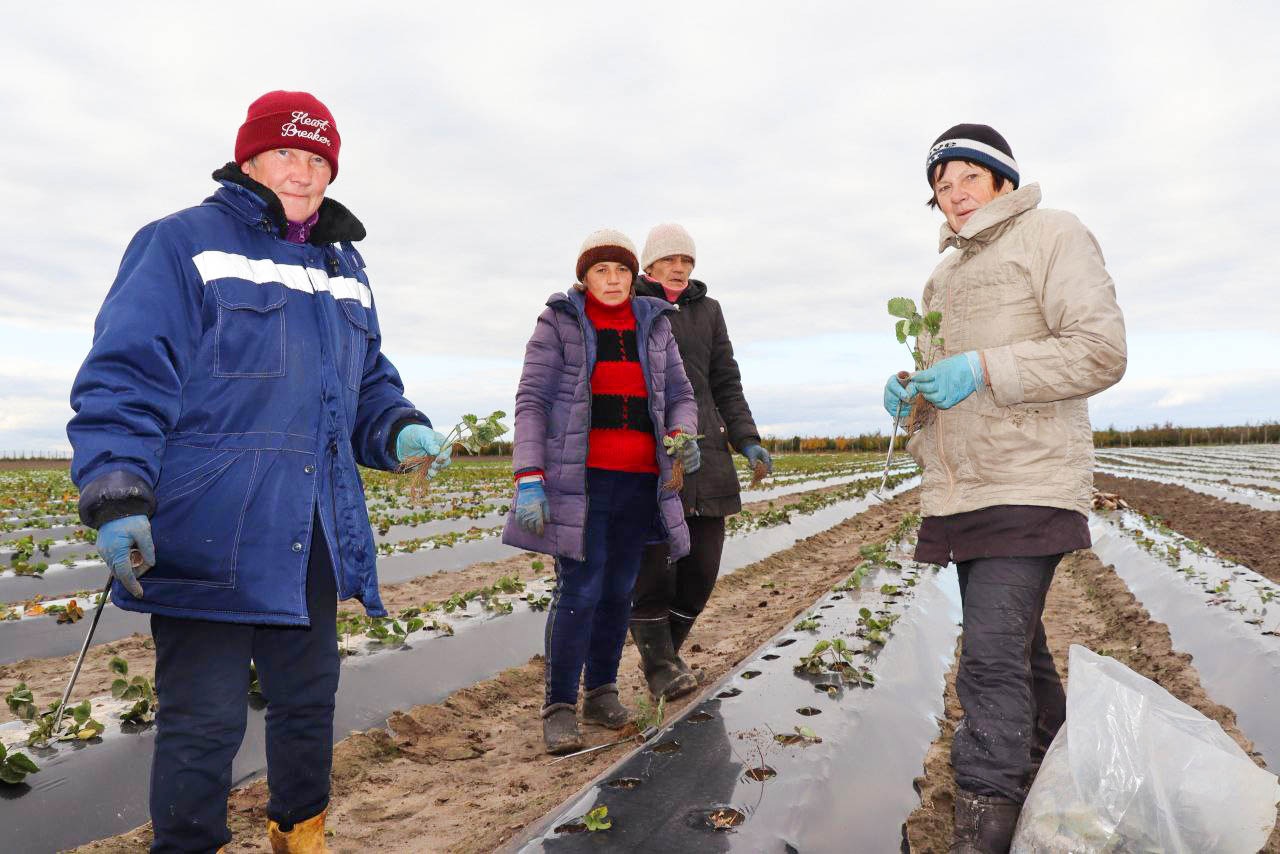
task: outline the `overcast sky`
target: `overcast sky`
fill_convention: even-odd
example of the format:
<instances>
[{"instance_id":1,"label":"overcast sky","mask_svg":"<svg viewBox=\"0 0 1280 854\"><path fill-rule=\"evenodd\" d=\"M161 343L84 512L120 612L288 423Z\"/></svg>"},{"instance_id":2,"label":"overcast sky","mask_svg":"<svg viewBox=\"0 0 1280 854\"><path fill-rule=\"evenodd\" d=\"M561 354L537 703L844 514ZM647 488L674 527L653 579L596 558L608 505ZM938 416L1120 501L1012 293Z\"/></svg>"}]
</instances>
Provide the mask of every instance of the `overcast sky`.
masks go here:
<instances>
[{"instance_id":1,"label":"overcast sky","mask_svg":"<svg viewBox=\"0 0 1280 854\"><path fill-rule=\"evenodd\" d=\"M23 4L7 9L0 45L0 450L65 450L69 385L91 342L92 322L131 235L148 222L204 199L215 187L208 174L228 159L249 101L271 89L308 89L330 106L342 136L341 175L329 192L364 221L370 234L361 247L378 301L386 351L401 370L410 398L441 427L465 412L511 411L524 343L547 296L570 285L581 238L600 226L620 227L640 246L650 225L683 222L698 243L697 276L722 303L761 431L773 435L850 433L889 428L879 402L884 376L909 365L884 308L889 296L919 296L936 254L939 214L925 207L924 155L937 134L959 121L991 123L1011 142L1025 182L1040 182L1046 207L1070 209L1090 227L1103 247L1129 329L1130 369L1121 384L1091 401L1094 425L1255 423L1280 417L1280 302L1276 298L1280 116L1276 3L686 3L411 3L191 4Z\"/></svg>"}]
</instances>

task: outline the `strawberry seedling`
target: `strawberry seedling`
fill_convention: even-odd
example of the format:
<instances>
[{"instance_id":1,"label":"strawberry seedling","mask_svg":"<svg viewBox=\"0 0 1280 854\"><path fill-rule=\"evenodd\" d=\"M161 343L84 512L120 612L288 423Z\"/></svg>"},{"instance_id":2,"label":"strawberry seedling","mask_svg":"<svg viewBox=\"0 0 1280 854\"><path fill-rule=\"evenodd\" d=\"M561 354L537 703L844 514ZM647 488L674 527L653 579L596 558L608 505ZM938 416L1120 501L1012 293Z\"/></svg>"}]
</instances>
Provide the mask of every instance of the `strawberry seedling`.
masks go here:
<instances>
[{"instance_id":1,"label":"strawberry seedling","mask_svg":"<svg viewBox=\"0 0 1280 854\"><path fill-rule=\"evenodd\" d=\"M39 767L28 757L23 753L7 749L4 745L0 743L0 783L15 785L21 784L26 776L39 771Z\"/></svg>"},{"instance_id":2,"label":"strawberry seedling","mask_svg":"<svg viewBox=\"0 0 1280 854\"><path fill-rule=\"evenodd\" d=\"M672 467L671 479L662 486L668 491L677 492L683 490L684 476L684 468L683 461L679 455L689 443L704 438L702 434L690 434L681 430L672 435L662 437L663 445L667 455L675 458Z\"/></svg>"}]
</instances>

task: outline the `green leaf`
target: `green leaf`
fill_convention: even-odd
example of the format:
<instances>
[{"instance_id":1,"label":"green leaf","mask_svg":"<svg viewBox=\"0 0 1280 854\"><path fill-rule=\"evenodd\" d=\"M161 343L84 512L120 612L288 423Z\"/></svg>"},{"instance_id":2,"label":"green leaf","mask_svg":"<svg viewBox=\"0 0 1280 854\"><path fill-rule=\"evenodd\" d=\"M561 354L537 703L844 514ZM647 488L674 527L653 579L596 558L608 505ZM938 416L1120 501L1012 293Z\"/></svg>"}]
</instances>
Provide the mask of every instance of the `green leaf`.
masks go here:
<instances>
[{"instance_id":1,"label":"green leaf","mask_svg":"<svg viewBox=\"0 0 1280 854\"><path fill-rule=\"evenodd\" d=\"M915 337L919 336L923 326L921 319L918 316L908 321L909 325L908 335Z\"/></svg>"},{"instance_id":2,"label":"green leaf","mask_svg":"<svg viewBox=\"0 0 1280 854\"><path fill-rule=\"evenodd\" d=\"M942 317L941 312L935 311L931 311L924 316L923 320L925 328L930 334L935 336L940 332Z\"/></svg>"},{"instance_id":3,"label":"green leaf","mask_svg":"<svg viewBox=\"0 0 1280 854\"><path fill-rule=\"evenodd\" d=\"M895 331L897 339L899 343L906 343L908 334L908 320L899 320L895 325Z\"/></svg>"},{"instance_id":4,"label":"green leaf","mask_svg":"<svg viewBox=\"0 0 1280 854\"><path fill-rule=\"evenodd\" d=\"M114 680L111 686L111 693L114 698L121 699L129 687L128 683L123 678L119 678Z\"/></svg>"},{"instance_id":5,"label":"green leaf","mask_svg":"<svg viewBox=\"0 0 1280 854\"><path fill-rule=\"evenodd\" d=\"M109 671L125 677L128 673L128 663L123 657L115 656L109 661Z\"/></svg>"},{"instance_id":6,"label":"green leaf","mask_svg":"<svg viewBox=\"0 0 1280 854\"><path fill-rule=\"evenodd\" d=\"M808 740L817 740L819 738L814 730L807 726L796 726L795 730L797 734Z\"/></svg>"},{"instance_id":7,"label":"green leaf","mask_svg":"<svg viewBox=\"0 0 1280 854\"><path fill-rule=\"evenodd\" d=\"M912 299L901 297L896 297L888 300L888 312L891 316L901 318L908 319L917 313L916 305Z\"/></svg>"},{"instance_id":8,"label":"green leaf","mask_svg":"<svg viewBox=\"0 0 1280 854\"><path fill-rule=\"evenodd\" d=\"M26 774L35 773L40 770L36 763L23 753L16 752L6 759L6 764Z\"/></svg>"},{"instance_id":9,"label":"green leaf","mask_svg":"<svg viewBox=\"0 0 1280 854\"><path fill-rule=\"evenodd\" d=\"M585 825L590 832L596 832L610 829L612 825L611 819L608 818L608 806L602 805L588 812L583 819Z\"/></svg>"}]
</instances>

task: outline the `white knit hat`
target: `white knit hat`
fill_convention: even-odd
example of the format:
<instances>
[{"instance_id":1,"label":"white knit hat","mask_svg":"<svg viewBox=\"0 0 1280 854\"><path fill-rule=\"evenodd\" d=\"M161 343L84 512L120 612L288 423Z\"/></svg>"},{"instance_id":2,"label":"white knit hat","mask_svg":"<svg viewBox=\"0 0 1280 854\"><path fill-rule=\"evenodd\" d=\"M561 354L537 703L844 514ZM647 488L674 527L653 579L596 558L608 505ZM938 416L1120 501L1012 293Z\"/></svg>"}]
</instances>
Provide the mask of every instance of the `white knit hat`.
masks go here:
<instances>
[{"instance_id":1,"label":"white knit hat","mask_svg":"<svg viewBox=\"0 0 1280 854\"><path fill-rule=\"evenodd\" d=\"M577 282L582 282L586 272L591 266L602 261L610 261L623 264L631 270L633 275L638 274L638 268L634 245L626 236L617 230L606 228L590 233L582 244L576 265Z\"/></svg>"},{"instance_id":2,"label":"white knit hat","mask_svg":"<svg viewBox=\"0 0 1280 854\"><path fill-rule=\"evenodd\" d=\"M681 225L673 223L665 223L654 226L649 232L642 255L641 268L646 270L657 260L676 255L686 255L696 260L696 253L693 239Z\"/></svg>"}]
</instances>

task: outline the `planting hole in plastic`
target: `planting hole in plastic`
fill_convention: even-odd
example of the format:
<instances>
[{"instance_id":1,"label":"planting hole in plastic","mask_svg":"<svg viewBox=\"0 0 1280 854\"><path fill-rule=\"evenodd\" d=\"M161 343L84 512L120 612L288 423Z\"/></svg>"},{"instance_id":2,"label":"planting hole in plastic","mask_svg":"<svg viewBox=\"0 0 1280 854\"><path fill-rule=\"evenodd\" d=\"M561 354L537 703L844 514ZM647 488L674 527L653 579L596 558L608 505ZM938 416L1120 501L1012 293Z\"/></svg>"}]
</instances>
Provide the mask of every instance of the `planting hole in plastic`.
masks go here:
<instances>
[{"instance_id":1,"label":"planting hole in plastic","mask_svg":"<svg viewBox=\"0 0 1280 854\"><path fill-rule=\"evenodd\" d=\"M732 807L723 806L695 811L691 816L695 826L699 826L719 832L729 831L745 822L747 816L741 811Z\"/></svg>"},{"instance_id":2,"label":"planting hole in plastic","mask_svg":"<svg viewBox=\"0 0 1280 854\"><path fill-rule=\"evenodd\" d=\"M762 656L762 660L769 661L777 660L780 656L776 654L770 653Z\"/></svg>"},{"instance_id":3,"label":"planting hole in plastic","mask_svg":"<svg viewBox=\"0 0 1280 854\"><path fill-rule=\"evenodd\" d=\"M837 696L841 692L841 687L833 683L815 683L814 687L817 691L825 693L833 697Z\"/></svg>"},{"instance_id":4,"label":"planting hole in plastic","mask_svg":"<svg viewBox=\"0 0 1280 854\"><path fill-rule=\"evenodd\" d=\"M745 772L744 776L754 781L761 782L771 779L777 776L777 771L771 767L763 764L762 766L750 768Z\"/></svg>"},{"instance_id":5,"label":"planting hole in plastic","mask_svg":"<svg viewBox=\"0 0 1280 854\"><path fill-rule=\"evenodd\" d=\"M755 670L747 670L740 674L742 678L747 679L752 679L760 675L761 675L761 671Z\"/></svg>"},{"instance_id":6,"label":"planting hole in plastic","mask_svg":"<svg viewBox=\"0 0 1280 854\"><path fill-rule=\"evenodd\" d=\"M639 787L643 781L639 778L633 777L621 777L610 781L606 784L609 788L627 790L631 790Z\"/></svg>"},{"instance_id":7,"label":"planting hole in plastic","mask_svg":"<svg viewBox=\"0 0 1280 854\"><path fill-rule=\"evenodd\" d=\"M821 710L814 707L803 707L796 710L798 714L805 716L813 716L821 714Z\"/></svg>"},{"instance_id":8,"label":"planting hole in plastic","mask_svg":"<svg viewBox=\"0 0 1280 854\"><path fill-rule=\"evenodd\" d=\"M790 645L796 642L796 638L787 638L778 642L775 646L778 647L785 647Z\"/></svg>"},{"instance_id":9,"label":"planting hole in plastic","mask_svg":"<svg viewBox=\"0 0 1280 854\"><path fill-rule=\"evenodd\" d=\"M829 609L835 607L834 605L830 604L826 604L819 607L822 609Z\"/></svg>"},{"instance_id":10,"label":"planting hole in plastic","mask_svg":"<svg viewBox=\"0 0 1280 854\"><path fill-rule=\"evenodd\" d=\"M660 754L671 754L679 751L681 748L680 742L675 740L671 740L658 744L652 748L652 752Z\"/></svg>"},{"instance_id":11,"label":"planting hole in plastic","mask_svg":"<svg viewBox=\"0 0 1280 854\"><path fill-rule=\"evenodd\" d=\"M843 594L835 594L830 597L832 601L836 600L840 600L844 598Z\"/></svg>"},{"instance_id":12,"label":"planting hole in plastic","mask_svg":"<svg viewBox=\"0 0 1280 854\"><path fill-rule=\"evenodd\" d=\"M555 827L554 832L558 834L565 834L582 833L587 831L586 824L580 819L576 819L562 824Z\"/></svg>"},{"instance_id":13,"label":"planting hole in plastic","mask_svg":"<svg viewBox=\"0 0 1280 854\"><path fill-rule=\"evenodd\" d=\"M719 699L728 699L736 697L742 693L741 689L732 687L726 689L715 696Z\"/></svg>"},{"instance_id":14,"label":"planting hole in plastic","mask_svg":"<svg viewBox=\"0 0 1280 854\"><path fill-rule=\"evenodd\" d=\"M714 716L710 713L704 710L701 710L690 715L687 719L690 723L702 723L713 720Z\"/></svg>"}]
</instances>

